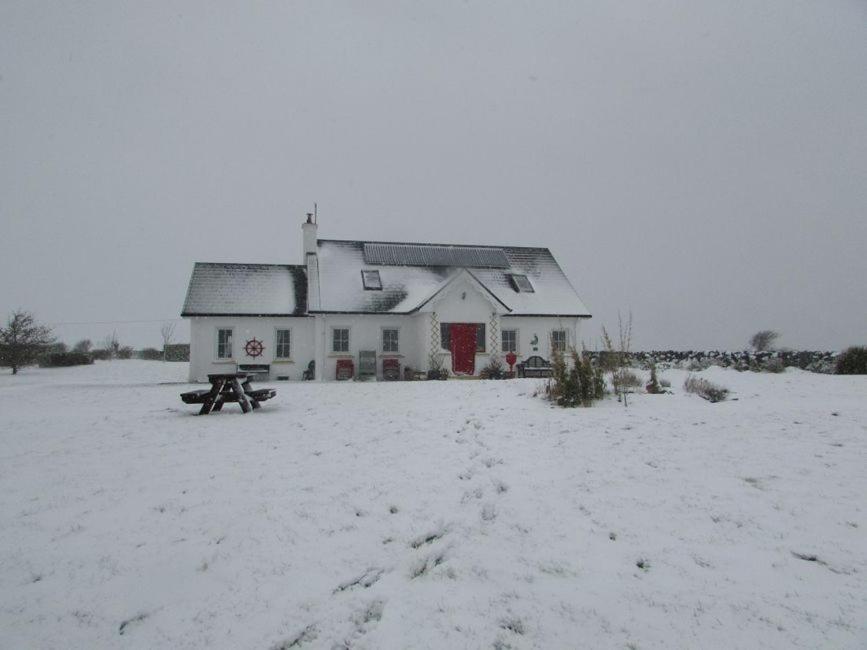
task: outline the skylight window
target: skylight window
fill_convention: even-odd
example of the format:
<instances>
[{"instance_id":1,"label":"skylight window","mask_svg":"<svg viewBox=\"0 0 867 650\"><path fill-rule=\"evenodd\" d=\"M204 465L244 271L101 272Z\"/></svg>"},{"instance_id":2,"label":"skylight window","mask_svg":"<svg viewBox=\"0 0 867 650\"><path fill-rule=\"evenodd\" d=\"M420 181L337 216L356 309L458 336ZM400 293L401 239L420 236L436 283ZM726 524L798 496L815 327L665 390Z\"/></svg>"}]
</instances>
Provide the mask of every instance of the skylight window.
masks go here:
<instances>
[{"instance_id":1,"label":"skylight window","mask_svg":"<svg viewBox=\"0 0 867 650\"><path fill-rule=\"evenodd\" d=\"M361 270L363 285L365 290L382 290L382 285L379 270Z\"/></svg>"},{"instance_id":2,"label":"skylight window","mask_svg":"<svg viewBox=\"0 0 867 650\"><path fill-rule=\"evenodd\" d=\"M535 291L530 281L525 274L510 274L509 277L512 285L515 291L521 293L532 293Z\"/></svg>"}]
</instances>

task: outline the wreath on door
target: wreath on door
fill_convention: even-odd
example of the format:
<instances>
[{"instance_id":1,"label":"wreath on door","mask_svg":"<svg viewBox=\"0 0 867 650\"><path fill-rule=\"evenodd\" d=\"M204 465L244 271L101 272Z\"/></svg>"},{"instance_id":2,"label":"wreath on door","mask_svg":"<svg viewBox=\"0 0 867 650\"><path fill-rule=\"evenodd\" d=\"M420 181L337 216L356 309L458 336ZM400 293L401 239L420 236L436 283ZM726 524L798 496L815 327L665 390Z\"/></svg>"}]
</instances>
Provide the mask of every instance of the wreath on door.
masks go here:
<instances>
[{"instance_id":1,"label":"wreath on door","mask_svg":"<svg viewBox=\"0 0 867 650\"><path fill-rule=\"evenodd\" d=\"M248 356L253 357L257 357L262 354L264 350L264 346L262 342L258 340L254 337L253 339L247 341L245 345L245 351Z\"/></svg>"}]
</instances>

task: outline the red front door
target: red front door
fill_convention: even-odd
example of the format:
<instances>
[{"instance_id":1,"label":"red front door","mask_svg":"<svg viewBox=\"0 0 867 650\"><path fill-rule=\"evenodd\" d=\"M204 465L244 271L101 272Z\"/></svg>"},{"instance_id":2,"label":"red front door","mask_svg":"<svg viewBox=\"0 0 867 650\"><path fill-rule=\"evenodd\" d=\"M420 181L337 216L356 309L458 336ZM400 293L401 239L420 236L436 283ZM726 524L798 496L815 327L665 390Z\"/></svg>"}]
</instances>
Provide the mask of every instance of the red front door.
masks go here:
<instances>
[{"instance_id":1,"label":"red front door","mask_svg":"<svg viewBox=\"0 0 867 650\"><path fill-rule=\"evenodd\" d=\"M450 324L450 343L452 359L452 369L454 373L471 375L474 373L476 349L477 345L477 326L474 324Z\"/></svg>"}]
</instances>

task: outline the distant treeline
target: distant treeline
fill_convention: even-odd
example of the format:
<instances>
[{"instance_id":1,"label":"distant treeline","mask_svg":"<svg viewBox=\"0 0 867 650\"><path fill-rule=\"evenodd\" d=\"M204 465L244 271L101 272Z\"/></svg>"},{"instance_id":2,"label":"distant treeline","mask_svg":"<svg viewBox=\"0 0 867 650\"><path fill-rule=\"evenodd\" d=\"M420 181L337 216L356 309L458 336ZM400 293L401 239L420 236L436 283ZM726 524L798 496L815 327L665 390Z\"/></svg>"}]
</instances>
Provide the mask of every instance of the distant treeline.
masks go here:
<instances>
[{"instance_id":1,"label":"distant treeline","mask_svg":"<svg viewBox=\"0 0 867 650\"><path fill-rule=\"evenodd\" d=\"M152 347L136 350L129 346L118 346L114 348L92 348L84 342L79 342L71 350L63 343L57 343L50 345L38 359L39 367L62 367L91 364L98 360L126 359L163 360L173 362L182 362L189 361L190 344L172 344L165 346L165 353L161 350Z\"/></svg>"},{"instance_id":2,"label":"distant treeline","mask_svg":"<svg viewBox=\"0 0 867 650\"><path fill-rule=\"evenodd\" d=\"M786 350L757 352L753 351L686 351L667 350L663 351L647 351L629 352L628 357L632 365L647 367L654 365L661 368L679 368L691 370L699 370L712 366L730 367L740 370L764 371L777 368L794 367L810 371L824 373L834 373L837 359L840 353L828 351L802 351ZM609 353L605 351L588 351L590 357L603 362Z\"/></svg>"}]
</instances>

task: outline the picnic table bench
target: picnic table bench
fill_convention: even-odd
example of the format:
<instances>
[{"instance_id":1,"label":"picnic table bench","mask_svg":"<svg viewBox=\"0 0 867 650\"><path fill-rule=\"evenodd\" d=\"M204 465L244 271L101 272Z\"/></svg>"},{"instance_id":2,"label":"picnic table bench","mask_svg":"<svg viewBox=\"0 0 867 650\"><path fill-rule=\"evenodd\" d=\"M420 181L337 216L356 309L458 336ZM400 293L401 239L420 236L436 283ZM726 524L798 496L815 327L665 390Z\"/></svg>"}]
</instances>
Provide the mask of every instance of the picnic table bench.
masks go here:
<instances>
[{"instance_id":1,"label":"picnic table bench","mask_svg":"<svg viewBox=\"0 0 867 650\"><path fill-rule=\"evenodd\" d=\"M527 378L534 377L552 377L552 367L549 361L537 355L534 355L529 357L523 362L516 365L518 376Z\"/></svg>"},{"instance_id":2,"label":"picnic table bench","mask_svg":"<svg viewBox=\"0 0 867 650\"><path fill-rule=\"evenodd\" d=\"M180 395L183 402L187 404L202 404L199 415L205 415L215 411L220 411L225 403L238 403L244 414L260 407L260 402L276 397L276 390L267 388L253 389L251 383L253 378L247 373L224 373L207 375L211 385L211 389L203 389L185 392Z\"/></svg>"}]
</instances>

